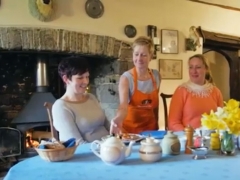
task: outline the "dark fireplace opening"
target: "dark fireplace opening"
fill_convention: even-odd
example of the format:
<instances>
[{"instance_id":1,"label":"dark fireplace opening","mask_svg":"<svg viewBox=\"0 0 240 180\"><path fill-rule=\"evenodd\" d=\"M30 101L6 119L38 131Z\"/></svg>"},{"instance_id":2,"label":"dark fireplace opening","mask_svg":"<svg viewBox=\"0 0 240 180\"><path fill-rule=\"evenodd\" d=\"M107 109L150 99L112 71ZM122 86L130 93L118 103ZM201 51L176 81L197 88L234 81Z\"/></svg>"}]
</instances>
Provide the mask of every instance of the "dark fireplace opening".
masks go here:
<instances>
[{"instance_id":1,"label":"dark fireplace opening","mask_svg":"<svg viewBox=\"0 0 240 180\"><path fill-rule=\"evenodd\" d=\"M22 153L22 158L27 157L29 157L37 155L37 153L34 148L35 148L40 144L42 140L49 141L51 138L50 126L40 126L26 130L22 139L22 143L25 148L24 153L23 155Z\"/></svg>"},{"instance_id":2,"label":"dark fireplace opening","mask_svg":"<svg viewBox=\"0 0 240 180\"><path fill-rule=\"evenodd\" d=\"M0 54L0 127L8 127L15 128L21 132L21 157L36 155L34 148L35 144L40 143L41 137L36 138L36 134L44 134L44 138L47 139L50 132L49 121L46 109L43 105L45 101L53 103L56 99L61 97L65 92L64 85L58 74L57 67L62 58L73 56L73 54L27 53L5 53ZM103 78L109 74L114 74L114 60L102 57L92 56L87 56L83 56L89 60L90 70L90 80L89 91L94 94L96 94L95 78ZM28 136L29 134L33 134L33 138Z\"/></svg>"},{"instance_id":3,"label":"dark fireplace opening","mask_svg":"<svg viewBox=\"0 0 240 180\"><path fill-rule=\"evenodd\" d=\"M20 113L31 98L33 93L36 92L36 88L37 78L36 80L37 72L36 66L37 64L36 55L30 54L0 54L0 116L1 120L0 122L0 126L16 126L12 122ZM59 92L57 91L56 87L58 87L58 77L56 69L52 61L52 64L48 66L48 75L50 84L48 90L52 93L55 98L59 96Z\"/></svg>"},{"instance_id":4,"label":"dark fireplace opening","mask_svg":"<svg viewBox=\"0 0 240 180\"><path fill-rule=\"evenodd\" d=\"M33 150L37 145L37 141L32 140L29 134L33 134L29 130L39 126L49 126L49 122L47 113L45 107L42 105L46 102L54 103L56 99L50 90L49 81L49 74L50 76L48 65L48 60L46 55L40 55L38 54L34 56L28 56L24 55L24 57L27 57L33 61L31 69L27 69L30 71L32 76L30 76L32 80L31 85L31 89L24 89L16 93L16 97L23 92L27 95L28 99L26 99L25 103L21 105L17 104L18 107L20 107L18 112L15 117L13 117L11 121L11 125L16 127L22 133L22 137L21 141L22 145L21 151L21 155L29 154L29 149ZM22 86L26 85L26 80L24 80L21 83L17 82L17 85L21 84ZM20 63L24 63L23 59ZM11 104L12 107L16 105Z\"/></svg>"}]
</instances>

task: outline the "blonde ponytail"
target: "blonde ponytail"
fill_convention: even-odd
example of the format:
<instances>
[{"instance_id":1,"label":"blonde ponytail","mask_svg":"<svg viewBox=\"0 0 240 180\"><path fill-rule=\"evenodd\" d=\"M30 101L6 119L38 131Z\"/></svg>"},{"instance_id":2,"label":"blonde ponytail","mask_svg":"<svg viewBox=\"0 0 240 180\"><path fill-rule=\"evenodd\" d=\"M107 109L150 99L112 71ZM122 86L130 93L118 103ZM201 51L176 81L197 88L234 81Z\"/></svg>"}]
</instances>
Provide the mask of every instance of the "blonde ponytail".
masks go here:
<instances>
[{"instance_id":1,"label":"blonde ponytail","mask_svg":"<svg viewBox=\"0 0 240 180\"><path fill-rule=\"evenodd\" d=\"M211 74L208 70L207 73L205 75L205 80L206 80L210 83L214 84L214 82Z\"/></svg>"}]
</instances>

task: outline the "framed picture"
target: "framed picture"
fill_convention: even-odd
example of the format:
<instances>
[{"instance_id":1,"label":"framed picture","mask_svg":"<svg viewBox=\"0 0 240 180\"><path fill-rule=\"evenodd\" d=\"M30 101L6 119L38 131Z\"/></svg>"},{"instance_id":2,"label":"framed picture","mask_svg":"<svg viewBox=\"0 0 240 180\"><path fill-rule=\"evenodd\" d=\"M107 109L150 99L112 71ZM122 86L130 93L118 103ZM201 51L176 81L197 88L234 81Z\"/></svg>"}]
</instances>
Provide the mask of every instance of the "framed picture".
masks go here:
<instances>
[{"instance_id":1,"label":"framed picture","mask_svg":"<svg viewBox=\"0 0 240 180\"><path fill-rule=\"evenodd\" d=\"M159 67L160 73L162 77L162 79L182 79L182 70L183 64L182 60L172 59L159 59Z\"/></svg>"},{"instance_id":2,"label":"framed picture","mask_svg":"<svg viewBox=\"0 0 240 180\"><path fill-rule=\"evenodd\" d=\"M161 32L161 52L165 54L178 54L178 31L176 30L172 30L162 29Z\"/></svg>"}]
</instances>

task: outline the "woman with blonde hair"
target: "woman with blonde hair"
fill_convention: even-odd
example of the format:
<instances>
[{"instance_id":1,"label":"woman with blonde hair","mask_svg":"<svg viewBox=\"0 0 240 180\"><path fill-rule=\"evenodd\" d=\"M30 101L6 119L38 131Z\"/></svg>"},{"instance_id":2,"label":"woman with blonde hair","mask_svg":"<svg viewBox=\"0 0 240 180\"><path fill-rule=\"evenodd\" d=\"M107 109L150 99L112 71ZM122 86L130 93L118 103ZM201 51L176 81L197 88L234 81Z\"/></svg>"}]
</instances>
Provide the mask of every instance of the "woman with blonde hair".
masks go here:
<instances>
[{"instance_id":1,"label":"woman with blonde hair","mask_svg":"<svg viewBox=\"0 0 240 180\"><path fill-rule=\"evenodd\" d=\"M189 74L190 80L184 83L177 88L174 93L170 104L169 115L168 121L169 129L173 131L182 131L186 126L190 125L195 129L201 127L201 121L200 121L202 113L208 113L212 110L215 111L219 107L223 107L223 99L222 95L220 91L214 84L206 58L201 54L196 54L189 58L188 62L189 68Z\"/></svg>"},{"instance_id":2,"label":"woman with blonde hair","mask_svg":"<svg viewBox=\"0 0 240 180\"><path fill-rule=\"evenodd\" d=\"M154 69L149 69L149 62L151 61L154 49L154 45L152 39L142 36L136 39L133 43L133 58L134 68L124 72L120 78L119 85L119 94L120 104L116 116L112 119L110 133L139 133L143 131L150 130L158 130L158 101L159 93L158 95L161 80L160 75L158 71Z\"/></svg>"}]
</instances>

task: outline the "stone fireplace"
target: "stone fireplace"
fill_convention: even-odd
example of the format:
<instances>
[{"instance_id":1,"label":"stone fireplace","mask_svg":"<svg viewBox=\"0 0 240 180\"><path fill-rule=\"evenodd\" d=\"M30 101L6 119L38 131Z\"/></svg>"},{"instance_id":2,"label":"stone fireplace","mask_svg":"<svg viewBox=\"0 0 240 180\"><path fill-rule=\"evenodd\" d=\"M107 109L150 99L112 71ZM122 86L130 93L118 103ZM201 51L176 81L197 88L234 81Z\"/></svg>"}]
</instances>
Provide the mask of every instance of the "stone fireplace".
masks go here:
<instances>
[{"instance_id":1,"label":"stone fireplace","mask_svg":"<svg viewBox=\"0 0 240 180\"><path fill-rule=\"evenodd\" d=\"M64 91L64 87L57 73L57 66L61 58L69 56L84 56L89 60L91 68L90 71L90 79L89 92L95 94L105 112L107 119L110 120L114 115L118 106L119 101L118 96L118 84L119 76L125 71L129 69L133 66L131 59L131 44L112 37L89 34L61 29L35 28L2 27L0 30L0 62L4 68L1 75L2 80L0 86L1 89L0 94L2 100L0 100L0 127L5 127L9 126L20 130L22 134L22 152L26 151L26 135L29 130L45 131L49 131L49 127L47 112L44 107L42 101L52 102L63 95ZM39 88L37 78L36 68L39 62L39 56L46 62L46 68L49 78L49 88L43 92L51 96L46 99L39 98L43 101L36 100L38 103L31 102L35 97L34 95L39 92ZM27 117L25 110L30 106L32 112L28 112L28 116L33 112L33 116ZM19 73L28 71L28 74L19 79ZM4 72L9 72L5 67L10 68L10 76ZM43 115L39 120L38 112ZM21 71L16 75L11 73ZM11 78L6 81L6 76ZM21 66L26 63L25 67Z\"/></svg>"},{"instance_id":2,"label":"stone fireplace","mask_svg":"<svg viewBox=\"0 0 240 180\"><path fill-rule=\"evenodd\" d=\"M30 98L11 122L11 123L15 125L17 129L21 131L23 135L22 138L22 144L26 145L22 147L22 151L29 150L31 152L36 152L31 149L39 144L39 142L32 140L34 134L38 133L39 137L34 136L39 139L48 137L49 139L50 133L46 131L44 132L34 131L34 127L48 127L49 123L48 116L45 109L43 107L44 102L54 103L56 99L53 95L49 90L49 86L47 60L47 56L45 55L37 54L35 57L36 64L36 68L32 68L36 71L35 78L36 82L35 83L35 91L31 92Z\"/></svg>"}]
</instances>

